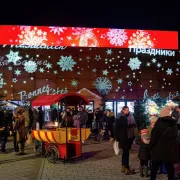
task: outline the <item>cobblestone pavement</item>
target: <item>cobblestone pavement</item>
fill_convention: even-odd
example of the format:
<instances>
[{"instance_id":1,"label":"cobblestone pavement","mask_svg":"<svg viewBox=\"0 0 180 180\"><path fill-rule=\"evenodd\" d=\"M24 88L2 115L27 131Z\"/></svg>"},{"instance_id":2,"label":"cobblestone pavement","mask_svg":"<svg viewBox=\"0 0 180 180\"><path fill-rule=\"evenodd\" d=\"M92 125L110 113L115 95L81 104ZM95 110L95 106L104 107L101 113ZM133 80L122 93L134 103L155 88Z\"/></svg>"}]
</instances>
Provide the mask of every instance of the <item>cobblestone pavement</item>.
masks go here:
<instances>
[{"instance_id":1,"label":"cobblestone pavement","mask_svg":"<svg viewBox=\"0 0 180 180\"><path fill-rule=\"evenodd\" d=\"M135 175L131 176L127 176L121 173L120 170L120 161L121 157L119 156L115 156L112 148L112 144L109 142L101 142L99 143L94 141L90 141L88 140L83 146L83 155L81 159L64 164L62 162L58 162L55 164L51 164L45 159L42 164L42 172L40 173L39 180L73 180L71 179L80 180L86 180L84 179L91 180L113 180L117 179L124 180L128 180L132 179L135 180L144 179L148 179L146 178L140 178L139 175L138 170L139 164L137 156L137 149L133 148L130 159L131 159L131 168L135 169L137 173ZM159 175L157 180L164 180L168 178L164 175Z\"/></svg>"},{"instance_id":2,"label":"cobblestone pavement","mask_svg":"<svg viewBox=\"0 0 180 180\"><path fill-rule=\"evenodd\" d=\"M35 156L33 149L33 147L31 146L26 147L25 150L26 154L22 156L18 156L15 152L12 152L12 142L8 142L7 147L8 154L0 154L0 180L35 180L39 177L38 176L42 161L42 158Z\"/></svg>"}]
</instances>

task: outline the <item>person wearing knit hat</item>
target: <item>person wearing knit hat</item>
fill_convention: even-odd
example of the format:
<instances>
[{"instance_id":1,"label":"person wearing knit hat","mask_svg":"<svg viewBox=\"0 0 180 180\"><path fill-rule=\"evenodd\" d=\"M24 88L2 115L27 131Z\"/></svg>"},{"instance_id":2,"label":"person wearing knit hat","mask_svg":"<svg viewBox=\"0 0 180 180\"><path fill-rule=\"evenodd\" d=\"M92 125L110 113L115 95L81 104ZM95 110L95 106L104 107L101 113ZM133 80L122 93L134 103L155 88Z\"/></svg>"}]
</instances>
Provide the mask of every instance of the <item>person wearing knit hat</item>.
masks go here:
<instances>
[{"instance_id":1,"label":"person wearing knit hat","mask_svg":"<svg viewBox=\"0 0 180 180\"><path fill-rule=\"evenodd\" d=\"M144 177L148 177L148 162L150 159L149 143L150 141L150 134L148 130L149 129L142 129L141 132L141 136L139 144L140 146L138 156L140 160L140 176L142 177L146 176Z\"/></svg>"},{"instance_id":2,"label":"person wearing knit hat","mask_svg":"<svg viewBox=\"0 0 180 180\"><path fill-rule=\"evenodd\" d=\"M164 164L167 170L169 180L174 179L174 167L173 163L177 162L179 160L179 156L177 138L177 134L178 130L177 129L176 120L171 117L171 108L169 107L165 107L161 109L159 118L155 124L154 128L152 129L150 141L149 146L149 148L151 152L151 162L152 160L151 173L150 180L155 180L157 175L158 169L162 162Z\"/></svg>"},{"instance_id":3,"label":"person wearing knit hat","mask_svg":"<svg viewBox=\"0 0 180 180\"><path fill-rule=\"evenodd\" d=\"M171 107L165 106L167 107L162 108L160 111L160 113L159 117L167 117L171 116Z\"/></svg>"}]
</instances>

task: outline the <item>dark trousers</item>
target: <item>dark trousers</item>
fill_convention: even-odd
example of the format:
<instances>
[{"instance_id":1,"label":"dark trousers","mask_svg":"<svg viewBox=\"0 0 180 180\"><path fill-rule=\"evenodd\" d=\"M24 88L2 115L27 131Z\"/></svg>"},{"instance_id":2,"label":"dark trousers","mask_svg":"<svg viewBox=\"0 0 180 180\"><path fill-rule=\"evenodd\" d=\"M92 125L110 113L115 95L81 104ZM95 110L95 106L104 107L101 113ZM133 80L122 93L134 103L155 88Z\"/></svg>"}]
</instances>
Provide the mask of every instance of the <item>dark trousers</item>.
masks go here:
<instances>
[{"instance_id":1,"label":"dark trousers","mask_svg":"<svg viewBox=\"0 0 180 180\"><path fill-rule=\"evenodd\" d=\"M152 161L151 174L150 180L156 180L156 176L158 171L158 169L161 164L161 162ZM165 166L167 170L168 176L168 180L174 180L174 174L175 172L173 163L165 163L164 161Z\"/></svg>"},{"instance_id":2,"label":"dark trousers","mask_svg":"<svg viewBox=\"0 0 180 180\"><path fill-rule=\"evenodd\" d=\"M14 151L17 152L19 151L19 148L16 135L16 132L14 132L13 137L13 139Z\"/></svg>"},{"instance_id":3,"label":"dark trousers","mask_svg":"<svg viewBox=\"0 0 180 180\"><path fill-rule=\"evenodd\" d=\"M124 166L124 167L129 169L129 149L127 148L123 148L122 151L123 151L122 156L122 166Z\"/></svg>"},{"instance_id":4,"label":"dark trousers","mask_svg":"<svg viewBox=\"0 0 180 180\"><path fill-rule=\"evenodd\" d=\"M140 166L144 167L143 166L149 167L148 166L148 160L140 160Z\"/></svg>"},{"instance_id":5,"label":"dark trousers","mask_svg":"<svg viewBox=\"0 0 180 180\"><path fill-rule=\"evenodd\" d=\"M18 143L19 148L21 153L24 153L25 145L25 140L21 141Z\"/></svg>"},{"instance_id":6,"label":"dark trousers","mask_svg":"<svg viewBox=\"0 0 180 180\"><path fill-rule=\"evenodd\" d=\"M110 133L110 137L113 138L114 138L114 129L112 128L109 129Z\"/></svg>"},{"instance_id":7,"label":"dark trousers","mask_svg":"<svg viewBox=\"0 0 180 180\"><path fill-rule=\"evenodd\" d=\"M92 132L92 120L91 122L87 122L86 124L86 128L90 128Z\"/></svg>"},{"instance_id":8,"label":"dark trousers","mask_svg":"<svg viewBox=\"0 0 180 180\"><path fill-rule=\"evenodd\" d=\"M2 152L5 152L7 140L7 136L3 136L1 137L0 138L0 149L1 147L0 151Z\"/></svg>"}]
</instances>

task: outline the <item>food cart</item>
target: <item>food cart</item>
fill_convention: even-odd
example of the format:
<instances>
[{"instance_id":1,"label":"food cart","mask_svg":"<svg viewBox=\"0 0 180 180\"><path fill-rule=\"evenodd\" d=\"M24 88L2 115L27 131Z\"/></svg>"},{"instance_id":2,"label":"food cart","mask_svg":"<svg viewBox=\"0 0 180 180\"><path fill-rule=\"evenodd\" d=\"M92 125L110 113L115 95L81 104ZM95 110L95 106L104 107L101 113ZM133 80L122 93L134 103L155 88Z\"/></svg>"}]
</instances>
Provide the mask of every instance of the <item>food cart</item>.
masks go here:
<instances>
[{"instance_id":1,"label":"food cart","mask_svg":"<svg viewBox=\"0 0 180 180\"><path fill-rule=\"evenodd\" d=\"M82 128L80 124L80 128L71 128L67 127L67 123L66 122L66 127L62 128L60 126L60 122L59 122L57 127L53 126L55 127L50 129L34 130L32 132L32 137L37 140L40 141L42 145L42 149L44 149L45 155L47 158L49 162L54 163L59 159L63 160L65 162L71 159L77 158L81 157L82 153L82 141L86 140L89 137L90 133L90 129L88 128ZM63 104L67 107L68 106L78 106L88 105L89 101L83 96L77 93L69 93L65 94L47 95L40 96L32 102L32 107L45 106L50 106L54 104L58 103L58 107ZM59 120L59 115L58 117L58 122Z\"/></svg>"}]
</instances>

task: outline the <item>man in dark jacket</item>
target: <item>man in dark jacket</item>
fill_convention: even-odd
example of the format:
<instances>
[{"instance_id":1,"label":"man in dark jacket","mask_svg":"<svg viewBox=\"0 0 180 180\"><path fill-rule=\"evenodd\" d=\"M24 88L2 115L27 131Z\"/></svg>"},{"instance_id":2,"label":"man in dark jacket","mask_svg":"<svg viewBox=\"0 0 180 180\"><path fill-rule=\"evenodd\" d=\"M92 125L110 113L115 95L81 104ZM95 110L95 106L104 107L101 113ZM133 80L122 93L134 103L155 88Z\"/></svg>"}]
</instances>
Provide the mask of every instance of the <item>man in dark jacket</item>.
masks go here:
<instances>
[{"instance_id":1,"label":"man in dark jacket","mask_svg":"<svg viewBox=\"0 0 180 180\"><path fill-rule=\"evenodd\" d=\"M125 175L129 175L134 174L134 172L130 170L129 163L129 154L130 144L128 136L128 128L132 128L135 126L132 125L132 127L131 126L129 123L128 125L128 119L127 119L129 114L129 110L128 106L124 106L121 112L121 113L118 114L115 123L115 138L119 143L119 147L123 150L122 157L122 163L121 172L127 174Z\"/></svg>"},{"instance_id":2,"label":"man in dark jacket","mask_svg":"<svg viewBox=\"0 0 180 180\"><path fill-rule=\"evenodd\" d=\"M168 179L170 180L174 180L174 167L173 163L177 162L179 159L178 149L177 138L177 131L176 120L171 117L171 109L168 107L164 107L160 112L160 116L155 125L151 133L150 147L151 153L152 166L151 169L151 176L150 180L155 180L157 174L158 168L161 163L164 163L167 169L168 175Z\"/></svg>"},{"instance_id":3,"label":"man in dark jacket","mask_svg":"<svg viewBox=\"0 0 180 180\"><path fill-rule=\"evenodd\" d=\"M79 108L79 112L78 112L77 116L80 122L81 127L85 128L86 126L86 124L88 120L88 114L81 105Z\"/></svg>"},{"instance_id":4,"label":"man in dark jacket","mask_svg":"<svg viewBox=\"0 0 180 180\"><path fill-rule=\"evenodd\" d=\"M11 118L10 114L6 112L5 111L3 118L2 117L2 122L0 126L0 139L1 147L0 151L3 153L5 153L6 145L9 133L10 125L11 121L10 117Z\"/></svg>"}]
</instances>

